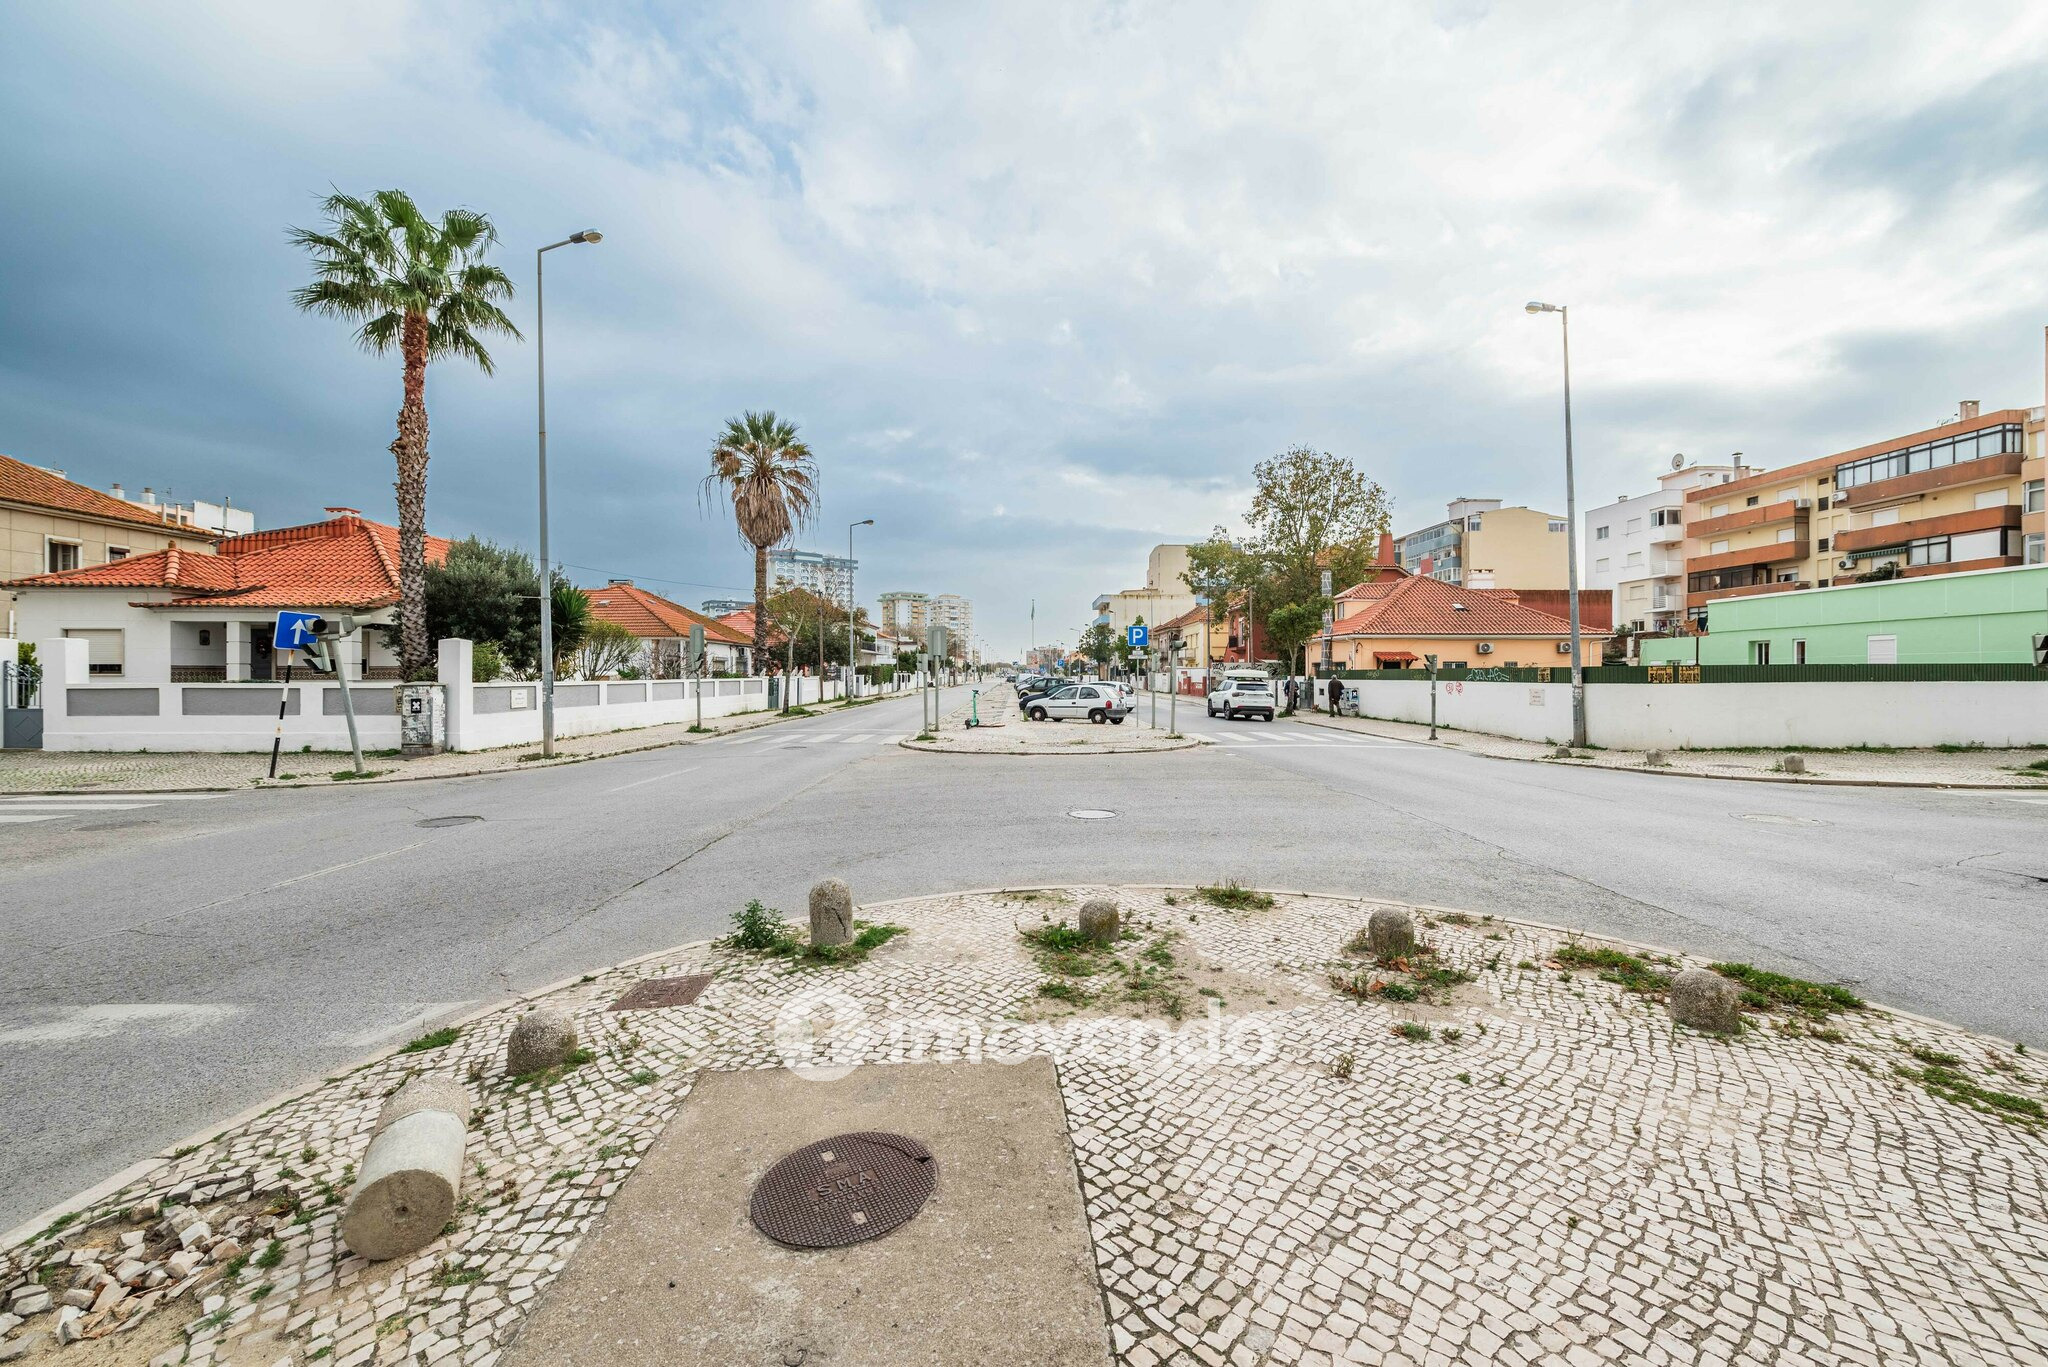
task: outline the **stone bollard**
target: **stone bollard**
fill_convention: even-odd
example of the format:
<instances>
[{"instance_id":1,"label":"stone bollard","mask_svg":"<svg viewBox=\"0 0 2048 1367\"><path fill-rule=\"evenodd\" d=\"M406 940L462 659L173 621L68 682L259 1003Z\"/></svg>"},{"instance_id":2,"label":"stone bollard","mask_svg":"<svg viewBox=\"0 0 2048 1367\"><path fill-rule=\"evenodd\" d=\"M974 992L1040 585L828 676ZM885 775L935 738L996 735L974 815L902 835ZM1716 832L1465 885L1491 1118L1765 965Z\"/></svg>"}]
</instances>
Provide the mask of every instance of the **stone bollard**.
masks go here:
<instances>
[{"instance_id":1,"label":"stone bollard","mask_svg":"<svg viewBox=\"0 0 2048 1367\"><path fill-rule=\"evenodd\" d=\"M1414 954L1418 944L1414 922L1408 911L1392 908L1380 908L1372 913L1368 925L1368 945L1374 958L1399 958Z\"/></svg>"},{"instance_id":2,"label":"stone bollard","mask_svg":"<svg viewBox=\"0 0 2048 1367\"><path fill-rule=\"evenodd\" d=\"M1095 898L1083 903L1078 914L1078 930L1081 935L1096 944L1107 945L1116 941L1120 933L1120 908L1113 899Z\"/></svg>"},{"instance_id":3,"label":"stone bollard","mask_svg":"<svg viewBox=\"0 0 2048 1367\"><path fill-rule=\"evenodd\" d=\"M566 1012L554 1007L540 1006L522 1016L515 1026L508 1041L506 1075L516 1077L554 1067L563 1063L578 1048L579 1036L573 1021Z\"/></svg>"},{"instance_id":4,"label":"stone bollard","mask_svg":"<svg viewBox=\"0 0 2048 1367\"><path fill-rule=\"evenodd\" d=\"M1796 755L1787 755L1781 758L1779 767L1782 772L1790 774L1804 774L1806 770L1806 764L1803 757Z\"/></svg>"},{"instance_id":5,"label":"stone bollard","mask_svg":"<svg viewBox=\"0 0 2048 1367\"><path fill-rule=\"evenodd\" d=\"M838 879L826 879L816 884L809 893L810 942L814 946L834 946L846 944L853 938L854 907L848 884Z\"/></svg>"},{"instance_id":6,"label":"stone bollard","mask_svg":"<svg viewBox=\"0 0 2048 1367\"><path fill-rule=\"evenodd\" d=\"M1643 762L1645 766L1658 767L1668 764L1668 759L1664 751L1652 749L1645 752Z\"/></svg>"},{"instance_id":7,"label":"stone bollard","mask_svg":"<svg viewBox=\"0 0 2048 1367\"><path fill-rule=\"evenodd\" d=\"M1741 1029L1740 988L1735 982L1710 969L1695 968L1682 971L1672 979L1668 997L1670 1014L1677 1023L1708 1032L1727 1035L1737 1033Z\"/></svg>"},{"instance_id":8,"label":"stone bollard","mask_svg":"<svg viewBox=\"0 0 2048 1367\"><path fill-rule=\"evenodd\" d=\"M464 1087L450 1080L421 1077L409 1083L386 1103L375 1126L339 1230L348 1249L374 1262L413 1253L438 1236L453 1217L458 1200L471 1099Z\"/></svg>"}]
</instances>

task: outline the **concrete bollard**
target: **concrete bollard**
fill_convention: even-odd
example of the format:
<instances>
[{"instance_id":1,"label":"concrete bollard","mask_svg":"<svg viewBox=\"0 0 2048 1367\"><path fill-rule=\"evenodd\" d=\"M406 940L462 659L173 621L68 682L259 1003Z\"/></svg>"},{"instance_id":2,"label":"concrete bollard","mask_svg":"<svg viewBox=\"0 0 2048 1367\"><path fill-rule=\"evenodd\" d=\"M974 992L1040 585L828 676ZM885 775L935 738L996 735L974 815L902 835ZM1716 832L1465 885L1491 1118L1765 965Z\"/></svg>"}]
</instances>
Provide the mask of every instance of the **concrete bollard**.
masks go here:
<instances>
[{"instance_id":1,"label":"concrete bollard","mask_svg":"<svg viewBox=\"0 0 2048 1367\"><path fill-rule=\"evenodd\" d=\"M1414 953L1418 944L1413 917L1405 910L1384 907L1373 911L1368 923L1368 945L1374 957L1383 959L1405 957Z\"/></svg>"},{"instance_id":2,"label":"concrete bollard","mask_svg":"<svg viewBox=\"0 0 2048 1367\"><path fill-rule=\"evenodd\" d=\"M847 884L838 879L826 879L815 885L809 893L809 913L810 941L813 946L834 946L846 944L853 938L853 901Z\"/></svg>"},{"instance_id":3,"label":"concrete bollard","mask_svg":"<svg viewBox=\"0 0 2048 1367\"><path fill-rule=\"evenodd\" d=\"M458 1199L471 1099L463 1086L445 1079L417 1078L389 1100L380 1113L339 1228L344 1244L352 1251L374 1262L413 1253L438 1236L454 1215Z\"/></svg>"},{"instance_id":4,"label":"concrete bollard","mask_svg":"<svg viewBox=\"0 0 2048 1367\"><path fill-rule=\"evenodd\" d=\"M1096 944L1107 945L1116 941L1120 932L1120 908L1113 899L1097 898L1085 901L1078 912L1078 929L1080 934Z\"/></svg>"},{"instance_id":5,"label":"concrete bollard","mask_svg":"<svg viewBox=\"0 0 2048 1367\"><path fill-rule=\"evenodd\" d=\"M508 1040L506 1075L516 1077L554 1067L564 1062L578 1048L579 1036L573 1021L565 1011L542 1005L527 1013L517 1022Z\"/></svg>"},{"instance_id":6,"label":"concrete bollard","mask_svg":"<svg viewBox=\"0 0 2048 1367\"><path fill-rule=\"evenodd\" d=\"M1741 1028L1740 989L1735 982L1710 969L1693 967L1680 973L1672 979L1668 999L1669 1012L1677 1023L1701 1030L1724 1035L1738 1033Z\"/></svg>"},{"instance_id":7,"label":"concrete bollard","mask_svg":"<svg viewBox=\"0 0 2048 1367\"><path fill-rule=\"evenodd\" d=\"M1782 772L1790 774L1803 774L1807 772L1806 765L1804 758L1798 755L1784 755L1781 760L1779 766Z\"/></svg>"}]
</instances>

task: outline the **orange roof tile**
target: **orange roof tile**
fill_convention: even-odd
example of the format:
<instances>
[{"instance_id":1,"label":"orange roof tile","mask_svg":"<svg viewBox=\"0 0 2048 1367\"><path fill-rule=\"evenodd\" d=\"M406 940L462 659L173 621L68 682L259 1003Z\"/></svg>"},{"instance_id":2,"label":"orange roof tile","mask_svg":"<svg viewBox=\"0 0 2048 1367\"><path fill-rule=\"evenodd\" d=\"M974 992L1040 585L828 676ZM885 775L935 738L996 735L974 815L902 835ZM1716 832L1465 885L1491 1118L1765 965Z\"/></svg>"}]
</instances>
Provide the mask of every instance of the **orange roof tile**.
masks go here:
<instances>
[{"instance_id":1,"label":"orange roof tile","mask_svg":"<svg viewBox=\"0 0 2048 1367\"><path fill-rule=\"evenodd\" d=\"M183 591L155 608L212 605L264 608L344 608L366 611L398 602L398 529L346 512L327 521L224 539L210 556L173 548L102 565L14 581L9 588L153 588ZM425 551L429 564L445 559L450 542L429 535Z\"/></svg>"},{"instance_id":2,"label":"orange roof tile","mask_svg":"<svg viewBox=\"0 0 2048 1367\"><path fill-rule=\"evenodd\" d=\"M1198 606L1163 624L1155 630L1174 630L1194 625L1208 619L1209 609L1205 606Z\"/></svg>"},{"instance_id":3,"label":"orange roof tile","mask_svg":"<svg viewBox=\"0 0 2048 1367\"><path fill-rule=\"evenodd\" d=\"M615 582L602 587L584 590L594 617L623 627L642 638L687 638L692 626L703 626L708 640L733 645L748 645L751 640L723 622L694 611L629 583Z\"/></svg>"},{"instance_id":4,"label":"orange roof tile","mask_svg":"<svg viewBox=\"0 0 2048 1367\"><path fill-rule=\"evenodd\" d=\"M25 505L52 512L145 527L200 541L212 541L214 534L203 529L187 527L167 519L163 512L134 505L8 456L0 455L0 501Z\"/></svg>"},{"instance_id":5,"label":"orange roof tile","mask_svg":"<svg viewBox=\"0 0 2048 1367\"><path fill-rule=\"evenodd\" d=\"M1376 592L1369 595L1350 590L1338 597L1360 605L1339 619L1334 634L1339 637L1514 636L1554 637L1569 630L1563 621L1547 613L1528 608L1499 593L1456 587L1428 577L1412 577L1359 586ZM1582 623L1582 634L1607 634L1586 630Z\"/></svg>"}]
</instances>

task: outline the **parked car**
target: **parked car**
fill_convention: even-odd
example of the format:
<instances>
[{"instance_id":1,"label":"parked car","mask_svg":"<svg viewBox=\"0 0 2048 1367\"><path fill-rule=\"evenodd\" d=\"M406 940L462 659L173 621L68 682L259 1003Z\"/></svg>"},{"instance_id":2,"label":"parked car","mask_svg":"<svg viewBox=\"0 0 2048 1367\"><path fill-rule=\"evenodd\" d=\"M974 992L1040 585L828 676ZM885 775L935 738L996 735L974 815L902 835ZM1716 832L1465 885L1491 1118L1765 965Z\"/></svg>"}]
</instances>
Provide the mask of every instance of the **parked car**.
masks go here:
<instances>
[{"instance_id":1,"label":"parked car","mask_svg":"<svg viewBox=\"0 0 2048 1367\"><path fill-rule=\"evenodd\" d=\"M1274 720L1277 702L1272 681L1268 678L1255 679L1225 676L1207 696L1207 715L1212 718L1220 713L1230 720L1241 716L1258 716L1269 722Z\"/></svg>"},{"instance_id":2,"label":"parked car","mask_svg":"<svg viewBox=\"0 0 2048 1367\"><path fill-rule=\"evenodd\" d=\"M1048 694L1033 697L1025 704L1026 715L1033 721L1084 719L1096 724L1109 723L1121 725L1130 712L1130 703L1123 698L1113 684L1084 683L1066 686Z\"/></svg>"},{"instance_id":3,"label":"parked car","mask_svg":"<svg viewBox=\"0 0 2048 1367\"><path fill-rule=\"evenodd\" d=\"M1018 692L1020 708L1027 711L1032 701L1064 687L1072 686L1070 681L1058 678L1046 677L1019 684Z\"/></svg>"}]
</instances>

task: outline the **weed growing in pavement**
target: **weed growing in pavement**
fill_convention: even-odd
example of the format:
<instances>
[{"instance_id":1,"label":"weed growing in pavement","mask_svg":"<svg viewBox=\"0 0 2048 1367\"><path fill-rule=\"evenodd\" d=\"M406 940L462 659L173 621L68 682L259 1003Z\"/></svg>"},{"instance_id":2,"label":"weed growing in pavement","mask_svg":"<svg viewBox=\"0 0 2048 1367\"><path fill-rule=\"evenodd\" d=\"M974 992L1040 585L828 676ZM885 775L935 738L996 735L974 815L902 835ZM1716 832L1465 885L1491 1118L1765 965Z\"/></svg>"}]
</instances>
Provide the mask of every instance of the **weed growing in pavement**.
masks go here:
<instances>
[{"instance_id":1,"label":"weed growing in pavement","mask_svg":"<svg viewBox=\"0 0 2048 1367\"><path fill-rule=\"evenodd\" d=\"M1042 982L1036 991L1040 997L1061 1001L1076 1006L1087 1005L1093 997L1078 984L1066 978L1053 978Z\"/></svg>"},{"instance_id":2,"label":"weed growing in pavement","mask_svg":"<svg viewBox=\"0 0 2048 1367\"><path fill-rule=\"evenodd\" d=\"M778 953L795 946L796 942L780 912L765 907L758 899L754 899L732 917L733 932L721 943L730 948L762 953Z\"/></svg>"},{"instance_id":3,"label":"weed growing in pavement","mask_svg":"<svg viewBox=\"0 0 2048 1367\"><path fill-rule=\"evenodd\" d=\"M256 1267L266 1270L279 1266L284 1256L284 1248L281 1242L274 1240L253 1260Z\"/></svg>"},{"instance_id":4,"label":"weed growing in pavement","mask_svg":"<svg viewBox=\"0 0 2048 1367\"><path fill-rule=\"evenodd\" d=\"M414 1039L401 1048L399 1052L403 1054L420 1052L441 1048L453 1043L461 1034L460 1027L450 1026L430 1032Z\"/></svg>"},{"instance_id":5,"label":"weed growing in pavement","mask_svg":"<svg viewBox=\"0 0 2048 1367\"><path fill-rule=\"evenodd\" d=\"M1200 899L1216 907L1234 910L1265 910L1273 907L1275 899L1269 894L1245 888L1232 878L1216 886L1199 886L1195 892Z\"/></svg>"},{"instance_id":6,"label":"weed growing in pavement","mask_svg":"<svg viewBox=\"0 0 2048 1367\"><path fill-rule=\"evenodd\" d=\"M589 1048L578 1048L570 1053L558 1064L514 1077L510 1081L513 1088L518 1089L530 1088L539 1089L547 1088L578 1067L593 1060L597 1056Z\"/></svg>"},{"instance_id":7,"label":"weed growing in pavement","mask_svg":"<svg viewBox=\"0 0 2048 1367\"><path fill-rule=\"evenodd\" d=\"M658 1077L652 1069L642 1068L634 1071L628 1075L628 1081L638 1088L653 1084Z\"/></svg>"},{"instance_id":8,"label":"weed growing in pavement","mask_svg":"<svg viewBox=\"0 0 2048 1367\"><path fill-rule=\"evenodd\" d=\"M444 1288L472 1284L481 1280L485 1270L481 1267L465 1267L453 1261L444 1260L433 1275L432 1282L435 1286Z\"/></svg>"},{"instance_id":9,"label":"weed growing in pavement","mask_svg":"<svg viewBox=\"0 0 2048 1367\"><path fill-rule=\"evenodd\" d=\"M1959 1068L1964 1065L1964 1060L1957 1055L1920 1046L1909 1046L1907 1052L1915 1059L1925 1065L1950 1069Z\"/></svg>"},{"instance_id":10,"label":"weed growing in pavement","mask_svg":"<svg viewBox=\"0 0 2048 1367\"><path fill-rule=\"evenodd\" d=\"M1341 1081L1347 1081L1352 1078L1355 1066L1355 1059L1353 1054L1346 1052L1338 1055L1332 1063L1331 1068L1331 1073L1334 1078Z\"/></svg>"},{"instance_id":11,"label":"weed growing in pavement","mask_svg":"<svg viewBox=\"0 0 2048 1367\"><path fill-rule=\"evenodd\" d=\"M1473 1080L1469 1071L1456 1074L1456 1080L1465 1085L1471 1085Z\"/></svg>"},{"instance_id":12,"label":"weed growing in pavement","mask_svg":"<svg viewBox=\"0 0 2048 1367\"><path fill-rule=\"evenodd\" d=\"M1714 963L1708 967L1743 986L1742 1005L1762 1011L1784 1006L1815 1016L1863 1009L1867 1003L1848 990L1835 985L1810 982L1739 963Z\"/></svg>"},{"instance_id":13,"label":"weed growing in pavement","mask_svg":"<svg viewBox=\"0 0 2048 1367\"><path fill-rule=\"evenodd\" d=\"M1462 1040L1463 1030L1457 1027L1444 1027L1439 1032L1439 1036L1445 1043L1456 1044Z\"/></svg>"},{"instance_id":14,"label":"weed growing in pavement","mask_svg":"<svg viewBox=\"0 0 2048 1367\"><path fill-rule=\"evenodd\" d=\"M1172 947L1175 931L1154 936L1141 947L1127 954L1120 949L1142 938L1136 930L1127 928L1114 944L1099 944L1065 923L1049 923L1019 932L1043 972L1050 976L1036 989L1040 997L1073 1005L1126 1006L1157 1010L1173 1021L1185 1018L1188 992L1194 985L1181 973ZM1074 979L1091 979L1087 988Z\"/></svg>"},{"instance_id":15,"label":"weed growing in pavement","mask_svg":"<svg viewBox=\"0 0 2048 1367\"><path fill-rule=\"evenodd\" d=\"M1433 1036L1430 1027L1419 1022L1405 1021L1392 1026L1392 1034L1411 1042L1425 1042Z\"/></svg>"},{"instance_id":16,"label":"weed growing in pavement","mask_svg":"<svg viewBox=\"0 0 2048 1367\"><path fill-rule=\"evenodd\" d=\"M390 771L384 770L366 770L359 774L351 770L335 771L331 776L333 781L340 782L371 779L382 776Z\"/></svg>"},{"instance_id":17,"label":"weed growing in pavement","mask_svg":"<svg viewBox=\"0 0 2048 1367\"><path fill-rule=\"evenodd\" d=\"M875 949L908 930L902 926L855 921L856 937L842 945L811 945L797 938L779 911L764 906L757 898L732 917L733 932L716 943L725 948L791 960L796 966L848 966L864 961Z\"/></svg>"},{"instance_id":18,"label":"weed growing in pavement","mask_svg":"<svg viewBox=\"0 0 2048 1367\"><path fill-rule=\"evenodd\" d=\"M2035 1129L2048 1122L2048 1110L2037 1100L1982 1087L1958 1068L1930 1062L1925 1068L1916 1069L1894 1064L1895 1073L1919 1083L1934 1097L1973 1109L2030 1129Z\"/></svg>"},{"instance_id":19,"label":"weed growing in pavement","mask_svg":"<svg viewBox=\"0 0 2048 1367\"><path fill-rule=\"evenodd\" d=\"M1604 981L1618 985L1628 992L1654 996L1666 994L1669 988L1669 978L1643 958L1607 947L1585 945L1574 941L1559 947L1553 957L1559 964L1593 970Z\"/></svg>"},{"instance_id":20,"label":"weed growing in pavement","mask_svg":"<svg viewBox=\"0 0 2048 1367\"><path fill-rule=\"evenodd\" d=\"M708 734L712 732L713 728L693 724L685 729L687 734Z\"/></svg>"}]
</instances>

